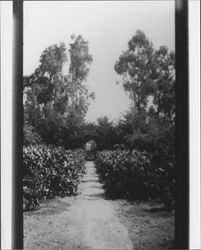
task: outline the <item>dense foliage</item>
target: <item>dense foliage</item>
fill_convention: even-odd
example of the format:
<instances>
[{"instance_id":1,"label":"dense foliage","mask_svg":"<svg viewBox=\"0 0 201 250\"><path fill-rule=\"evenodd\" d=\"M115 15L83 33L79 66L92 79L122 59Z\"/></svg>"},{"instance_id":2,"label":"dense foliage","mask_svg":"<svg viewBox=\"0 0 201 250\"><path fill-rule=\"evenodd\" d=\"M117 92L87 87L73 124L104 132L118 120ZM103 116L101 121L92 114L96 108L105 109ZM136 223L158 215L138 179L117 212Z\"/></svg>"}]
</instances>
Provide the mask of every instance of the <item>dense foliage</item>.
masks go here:
<instances>
[{"instance_id":1,"label":"dense foliage","mask_svg":"<svg viewBox=\"0 0 201 250\"><path fill-rule=\"evenodd\" d=\"M38 133L34 130L34 127L28 124L24 124L24 129L23 127L24 133L23 132L24 138L24 145L26 146L30 145L34 145L41 144L42 140Z\"/></svg>"},{"instance_id":2,"label":"dense foliage","mask_svg":"<svg viewBox=\"0 0 201 250\"><path fill-rule=\"evenodd\" d=\"M160 46L159 50L154 50L152 42L148 39L143 31L138 30L134 36L129 40L128 45L128 49L124 51L117 61L115 65L115 70L118 74L122 76L122 84L125 91L129 93L130 98L134 105L135 111L138 112L145 109L149 106L149 97L152 96L153 98L154 108L159 118L160 115L170 119L174 118L175 106L175 54L173 51L169 52L167 46Z\"/></svg>"},{"instance_id":3,"label":"dense foliage","mask_svg":"<svg viewBox=\"0 0 201 250\"><path fill-rule=\"evenodd\" d=\"M96 162L97 170L100 176L100 180L104 183L104 186L106 191L106 195L112 198L124 198L138 200L156 199L160 199L164 203L167 208L171 208L174 204L175 192L175 180L172 163L168 162L167 164L162 163L160 167L156 164L157 160L156 161L157 156L135 150L131 153L127 150L114 150L112 151L108 151L100 152L97 157Z\"/></svg>"},{"instance_id":4,"label":"dense foliage","mask_svg":"<svg viewBox=\"0 0 201 250\"><path fill-rule=\"evenodd\" d=\"M67 51L67 46L63 43L57 44L50 46L43 51L40 58L40 64L32 74L24 77L24 110L25 124L27 128L25 132L25 144L35 144L34 137L40 138L40 143L51 144L58 146L62 146L68 149L79 148L83 146L86 141L92 139L96 141L99 150L110 149L114 149L114 145L119 144L123 144L130 149L136 149L150 151L155 151L156 147L168 131L174 141L175 111L175 53L168 50L167 46L162 46L158 49L154 48L152 42L148 39L143 31L138 30L128 42L128 47L119 57L115 64L114 69L122 78L121 83L124 89L129 95L131 102L131 107L115 125L107 116L97 118L97 123L86 123L85 116L88 109L89 100L95 98L94 93L90 93L86 83L90 65L92 61L92 56L89 52L89 43L81 36L71 36L72 40ZM173 144L171 140L168 144Z\"/></svg>"},{"instance_id":5,"label":"dense foliage","mask_svg":"<svg viewBox=\"0 0 201 250\"><path fill-rule=\"evenodd\" d=\"M24 194L27 198L27 209L32 204L29 200L33 200L53 197L57 195L70 195L76 193L79 172L83 169L82 151L64 151L68 149L84 148L85 143L91 139L96 142L98 150L105 151L99 154L97 161L97 167L101 178L105 185L107 194L114 197L124 197L132 199L152 199L159 198L165 203L166 207L173 207L175 192L175 53L168 50L167 46L162 46L158 49L154 48L152 42L148 39L143 31L138 30L128 42L128 47L119 57L114 65L114 69L121 78L121 84L125 92L129 94L131 105L127 112L123 114L121 119L115 123L105 116L98 118L96 122L86 122L85 118L90 100L94 100L95 94L89 92L86 82L93 56L89 52L89 43L81 36L72 35L68 50L64 43L56 44L48 47L42 52L39 65L31 75L24 77L24 145L29 147L24 148ZM57 146L54 148L49 146L41 148L31 146L42 143Z\"/></svg>"},{"instance_id":6,"label":"dense foliage","mask_svg":"<svg viewBox=\"0 0 201 250\"><path fill-rule=\"evenodd\" d=\"M59 146L58 148L42 146L32 146L30 147L24 147L23 154L24 169L23 186L24 208L25 210L29 210L33 209L38 205L38 201L42 199L47 199L52 198L56 196L69 196L77 194L77 189L80 175L84 172L84 155L83 150L65 150Z\"/></svg>"},{"instance_id":7,"label":"dense foliage","mask_svg":"<svg viewBox=\"0 0 201 250\"><path fill-rule=\"evenodd\" d=\"M70 149L80 147L80 137L84 123L84 118L88 109L89 101L94 99L94 93L89 91L86 81L89 70L89 67L92 61L92 57L89 52L88 43L82 36L76 36L72 35L68 51L65 43L56 44L49 46L41 53L39 65L32 74L24 77L24 116L25 124L34 127L34 131L40 136L45 144L53 144L59 146L63 146Z\"/></svg>"}]
</instances>

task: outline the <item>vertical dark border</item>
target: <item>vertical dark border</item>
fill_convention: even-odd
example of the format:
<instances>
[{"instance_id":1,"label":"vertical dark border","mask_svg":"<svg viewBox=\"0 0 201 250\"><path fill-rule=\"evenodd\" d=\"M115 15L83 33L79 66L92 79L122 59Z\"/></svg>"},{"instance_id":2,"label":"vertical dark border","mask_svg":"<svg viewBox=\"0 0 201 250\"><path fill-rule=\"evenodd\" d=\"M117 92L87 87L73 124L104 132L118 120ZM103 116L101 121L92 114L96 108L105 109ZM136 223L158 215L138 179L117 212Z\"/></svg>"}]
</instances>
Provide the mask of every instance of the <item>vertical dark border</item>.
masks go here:
<instances>
[{"instance_id":1,"label":"vertical dark border","mask_svg":"<svg viewBox=\"0 0 201 250\"><path fill-rule=\"evenodd\" d=\"M188 122L189 116L188 75L188 0L175 0L176 10L175 20L176 22L175 28L176 38L176 164L177 168L176 179L176 214L175 225L176 247L178 249L189 249L189 126ZM14 30L13 35L13 115L13 166L13 178L12 183L13 187L12 212L12 249L23 249L23 197L22 188L23 162L22 158L23 138L23 0L13 0L13 26Z\"/></svg>"},{"instance_id":2,"label":"vertical dark border","mask_svg":"<svg viewBox=\"0 0 201 250\"><path fill-rule=\"evenodd\" d=\"M189 249L189 95L188 82L189 78L188 71L188 0L175 0L176 12L175 20L176 22L175 30L176 34L176 169L177 167L176 176L176 221L175 225L176 247L178 249Z\"/></svg>"},{"instance_id":3,"label":"vertical dark border","mask_svg":"<svg viewBox=\"0 0 201 250\"><path fill-rule=\"evenodd\" d=\"M23 249L23 194L22 190L23 158L23 0L14 0L13 3L13 87L12 91L13 111L12 118L13 116L12 143L12 172L13 176L12 181L12 190L13 194L12 201L12 249Z\"/></svg>"}]
</instances>

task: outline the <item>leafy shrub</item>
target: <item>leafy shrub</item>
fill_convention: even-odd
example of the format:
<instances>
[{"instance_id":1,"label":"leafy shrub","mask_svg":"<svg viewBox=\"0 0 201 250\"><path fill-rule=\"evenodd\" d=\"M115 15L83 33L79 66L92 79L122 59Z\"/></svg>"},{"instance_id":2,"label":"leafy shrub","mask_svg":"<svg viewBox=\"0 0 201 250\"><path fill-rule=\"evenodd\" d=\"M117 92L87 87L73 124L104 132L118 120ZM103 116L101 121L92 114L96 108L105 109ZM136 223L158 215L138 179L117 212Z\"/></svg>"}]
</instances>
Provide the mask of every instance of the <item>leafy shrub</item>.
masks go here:
<instances>
[{"instance_id":1,"label":"leafy shrub","mask_svg":"<svg viewBox=\"0 0 201 250\"><path fill-rule=\"evenodd\" d=\"M116 150L110 151L99 152L97 156L96 163L98 173L100 177L100 181L104 183L106 194L108 196L111 198L123 198L139 200L156 199L161 199L168 208L173 203L174 195L173 196L175 182L171 178L174 178L174 174L170 177L170 169L165 168L164 169L162 165L161 168L155 167L153 164L153 159L157 159L151 155L145 152L141 152L134 149L132 153L126 150Z\"/></svg>"},{"instance_id":2,"label":"leafy shrub","mask_svg":"<svg viewBox=\"0 0 201 250\"><path fill-rule=\"evenodd\" d=\"M155 149L155 150L152 155L152 165L156 167L155 168L159 177L159 184L160 188L159 191L159 195L161 199L168 208L170 208L174 207L175 203L176 191L176 184L175 186L176 180L175 181L176 172L175 174L176 169L175 160L176 162L175 155L175 148L174 139L171 138L172 133L170 133L160 141L159 142Z\"/></svg>"},{"instance_id":3,"label":"leafy shrub","mask_svg":"<svg viewBox=\"0 0 201 250\"><path fill-rule=\"evenodd\" d=\"M113 151L106 151L98 154L97 163L97 168L100 175L100 179L104 182L105 186L106 192L109 196L116 197L120 197L140 199L145 198L148 191L150 193L147 187L145 174L147 173L147 170L150 166L150 159L146 153L141 153L135 150L132 155L130 152L125 150L115 150Z\"/></svg>"},{"instance_id":4,"label":"leafy shrub","mask_svg":"<svg viewBox=\"0 0 201 250\"><path fill-rule=\"evenodd\" d=\"M57 148L53 147L42 146L38 147L31 146L29 147L24 147L23 152L24 173L23 182L24 208L24 210L30 210L35 208L38 204L38 200L52 198L56 196L69 196L77 194L77 189L80 175L84 173L84 157L83 150L79 149L75 150L66 150L60 147Z\"/></svg>"},{"instance_id":5,"label":"leafy shrub","mask_svg":"<svg viewBox=\"0 0 201 250\"><path fill-rule=\"evenodd\" d=\"M42 143L42 139L38 133L34 130L34 127L26 123L25 122L24 129L24 145L26 146L31 145L40 144Z\"/></svg>"}]
</instances>

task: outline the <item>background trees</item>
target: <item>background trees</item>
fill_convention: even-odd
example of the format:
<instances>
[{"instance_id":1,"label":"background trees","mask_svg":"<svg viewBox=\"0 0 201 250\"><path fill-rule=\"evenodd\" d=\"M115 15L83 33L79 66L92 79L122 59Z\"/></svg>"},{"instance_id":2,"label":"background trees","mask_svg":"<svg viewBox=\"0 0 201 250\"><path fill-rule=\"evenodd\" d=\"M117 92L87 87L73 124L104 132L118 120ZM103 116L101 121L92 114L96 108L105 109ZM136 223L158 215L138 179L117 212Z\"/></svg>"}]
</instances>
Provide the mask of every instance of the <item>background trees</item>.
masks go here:
<instances>
[{"instance_id":1,"label":"background trees","mask_svg":"<svg viewBox=\"0 0 201 250\"><path fill-rule=\"evenodd\" d=\"M94 99L94 94L90 93L85 83L89 70L89 66L92 61L92 57L89 53L88 42L81 36L77 36L72 35L72 41L70 45L68 53L64 43L57 44L50 46L43 51L40 58L40 64L31 76L24 76L24 97L25 131L30 127L28 126L33 126L34 132L39 134L45 143L58 144L63 144L67 147L75 147L77 139L84 122L84 118L88 108L90 98Z\"/></svg>"},{"instance_id":2,"label":"background trees","mask_svg":"<svg viewBox=\"0 0 201 250\"><path fill-rule=\"evenodd\" d=\"M126 115L123 122L124 126L127 130L127 135L123 138L127 138L127 142L130 147L144 148L145 149L153 150L158 140L168 129L172 132L174 127L175 107L175 56L174 52L169 52L167 46L162 46L157 50L154 49L152 44L143 32L139 30L136 33L128 43L128 48L119 58L115 64L115 71L122 76L122 84L125 91L128 92L133 104L131 110Z\"/></svg>"},{"instance_id":3,"label":"background trees","mask_svg":"<svg viewBox=\"0 0 201 250\"><path fill-rule=\"evenodd\" d=\"M63 43L53 45L48 47L42 52L39 65L33 74L24 77L24 114L25 122L24 131L26 144L32 143L31 135L36 138L38 142L42 142L49 144L63 145L67 148L83 147L84 143L88 140L92 139L96 141L99 149L112 149L119 145L129 148L131 150L136 149L152 153L167 148L167 155L174 155L175 84L175 56L174 52L169 52L167 46L161 46L158 50L154 49L153 45L142 31L138 30L134 36L128 42L128 49L122 53L116 62L114 68L117 73L122 76L121 84L126 92L128 93L132 103L131 107L115 125L108 117L99 117L96 123L85 122L85 116L88 109L89 100L95 98L94 93L90 93L86 83L90 65L92 62L92 56L89 52L89 43L81 36L71 36L71 42L68 47Z\"/></svg>"},{"instance_id":4,"label":"background trees","mask_svg":"<svg viewBox=\"0 0 201 250\"><path fill-rule=\"evenodd\" d=\"M154 88L153 75L152 73L154 69L152 64L153 52L153 47L151 42L147 38L143 32L138 30L136 33L128 43L128 48L119 58L115 65L115 71L119 74L123 76L122 83L125 91L129 93L130 99L132 100L136 110L140 111L139 110L147 106L147 97L154 92Z\"/></svg>"}]
</instances>

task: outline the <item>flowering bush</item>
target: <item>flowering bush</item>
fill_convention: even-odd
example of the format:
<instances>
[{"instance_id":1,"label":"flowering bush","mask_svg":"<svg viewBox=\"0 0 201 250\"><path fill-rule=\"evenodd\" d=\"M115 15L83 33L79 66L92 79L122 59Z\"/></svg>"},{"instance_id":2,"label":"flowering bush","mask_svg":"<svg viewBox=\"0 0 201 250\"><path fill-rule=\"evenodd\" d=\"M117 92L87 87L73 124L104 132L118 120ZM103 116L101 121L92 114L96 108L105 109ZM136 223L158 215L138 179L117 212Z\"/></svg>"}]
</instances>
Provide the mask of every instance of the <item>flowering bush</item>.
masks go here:
<instances>
[{"instance_id":1,"label":"flowering bush","mask_svg":"<svg viewBox=\"0 0 201 250\"><path fill-rule=\"evenodd\" d=\"M152 161L152 156L145 152L142 152L135 150L131 153L126 150L115 150L113 151L109 151L99 152L97 156L96 163L98 173L100 177L100 181L104 183L106 195L112 198L123 198L139 200L156 199L160 199L164 202L166 206L170 205L174 197L172 187L175 185L173 178L171 179L165 178L170 175L167 169L160 168L153 166Z\"/></svg>"},{"instance_id":2,"label":"flowering bush","mask_svg":"<svg viewBox=\"0 0 201 250\"><path fill-rule=\"evenodd\" d=\"M38 147L30 146L32 147L24 147L23 152L24 175L23 180L23 188L24 206L24 210L29 210L34 209L38 204L39 206L38 200L52 198L56 196L69 196L77 194L77 189L79 181L79 177L84 173L84 154L83 150L79 149L75 150L65 150L64 148L48 147L44 146Z\"/></svg>"}]
</instances>

